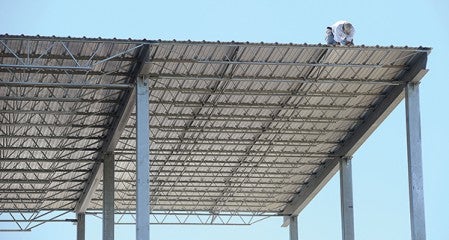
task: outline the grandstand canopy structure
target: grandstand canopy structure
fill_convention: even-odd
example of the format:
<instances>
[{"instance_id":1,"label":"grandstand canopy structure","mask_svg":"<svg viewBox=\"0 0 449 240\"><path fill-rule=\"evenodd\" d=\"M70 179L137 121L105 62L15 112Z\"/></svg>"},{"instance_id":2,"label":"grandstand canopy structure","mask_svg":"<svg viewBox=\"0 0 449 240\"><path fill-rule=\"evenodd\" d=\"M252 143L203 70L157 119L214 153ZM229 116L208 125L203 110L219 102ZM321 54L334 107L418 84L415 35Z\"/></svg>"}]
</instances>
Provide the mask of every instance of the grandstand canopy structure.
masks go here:
<instances>
[{"instance_id":1,"label":"grandstand canopy structure","mask_svg":"<svg viewBox=\"0 0 449 240\"><path fill-rule=\"evenodd\" d=\"M222 42L165 41L15 36L0 35L0 213L11 217L20 230L28 230L47 221L56 221L59 213L74 212L79 215L102 213L114 222L114 214L135 215L137 210L150 206L151 215L138 216L137 220L150 218L152 223L248 224L269 216L285 216L287 221L294 219L344 163L348 164L351 156L405 96L409 93L408 118L410 139L419 134L419 104L415 109L417 85L426 72L426 63L430 48L343 46Z\"/></svg>"}]
</instances>

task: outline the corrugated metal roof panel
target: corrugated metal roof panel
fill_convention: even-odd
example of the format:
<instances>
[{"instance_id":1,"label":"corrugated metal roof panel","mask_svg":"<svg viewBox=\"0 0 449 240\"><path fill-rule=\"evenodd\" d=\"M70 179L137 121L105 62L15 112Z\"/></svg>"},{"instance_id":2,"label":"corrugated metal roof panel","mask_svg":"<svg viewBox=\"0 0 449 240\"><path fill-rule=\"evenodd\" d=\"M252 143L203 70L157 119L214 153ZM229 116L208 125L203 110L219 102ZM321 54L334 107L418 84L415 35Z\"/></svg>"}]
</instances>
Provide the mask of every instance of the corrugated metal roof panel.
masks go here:
<instances>
[{"instance_id":1,"label":"corrugated metal roof panel","mask_svg":"<svg viewBox=\"0 0 449 240\"><path fill-rule=\"evenodd\" d=\"M0 194L4 200L0 205L0 210L74 210L80 200L109 140L115 121L119 118L130 89L134 87L132 77L136 75L149 78L150 106L151 201L152 211L183 211L272 213L280 214L328 162L340 157L335 155L356 130L394 89L404 83L403 74L414 67L414 62L429 52L427 48L372 47L335 47L322 45L159 41L15 36L0 35L0 119L1 147ZM134 109L114 150L115 155L116 205L118 210L135 210L135 173L136 121ZM101 182L88 206L90 210L102 209ZM138 55L145 45L150 48L142 71L137 73ZM4 191L23 191L14 196ZM30 193L40 188L41 193ZM7 179L20 181L14 183Z\"/></svg>"}]
</instances>

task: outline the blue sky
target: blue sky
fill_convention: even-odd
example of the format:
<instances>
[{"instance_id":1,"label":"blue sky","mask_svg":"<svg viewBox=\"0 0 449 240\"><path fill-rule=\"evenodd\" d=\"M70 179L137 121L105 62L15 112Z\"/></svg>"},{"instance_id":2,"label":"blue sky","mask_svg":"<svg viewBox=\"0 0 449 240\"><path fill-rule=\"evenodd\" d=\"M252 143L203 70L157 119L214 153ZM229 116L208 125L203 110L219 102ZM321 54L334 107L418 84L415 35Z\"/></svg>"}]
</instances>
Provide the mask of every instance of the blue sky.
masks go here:
<instances>
[{"instance_id":1,"label":"blue sky","mask_svg":"<svg viewBox=\"0 0 449 240\"><path fill-rule=\"evenodd\" d=\"M324 28L338 20L344 19L352 22L356 29L355 44L390 46L424 46L433 48L428 61L429 72L422 81L420 88L427 239L449 239L449 190L446 184L448 180L449 158L445 151L448 147L449 130L447 123L449 116L447 91L449 87L448 65L449 47L445 40L449 39L449 0L386 0L370 1L350 0L346 1L242 0L215 1L211 0L117 1L96 1L90 0L64 1L0 0L0 33L51 36L87 37L180 40L234 41L296 43L306 43L311 44L324 43ZM353 158L353 183L356 238L366 240L389 239L410 239L407 170L405 111L403 102L397 108L355 154ZM151 239L190 240L209 240L288 239L288 228L281 228L282 218L271 218L248 227L208 226L151 226ZM337 174L299 216L299 227L300 239L333 240L341 238L340 221L339 180ZM28 233L10 233L0 232L0 239L17 240L76 239L76 227L69 223L48 223ZM88 217L86 239L101 239L101 223L97 218ZM116 226L116 239L135 239L135 226Z\"/></svg>"}]
</instances>

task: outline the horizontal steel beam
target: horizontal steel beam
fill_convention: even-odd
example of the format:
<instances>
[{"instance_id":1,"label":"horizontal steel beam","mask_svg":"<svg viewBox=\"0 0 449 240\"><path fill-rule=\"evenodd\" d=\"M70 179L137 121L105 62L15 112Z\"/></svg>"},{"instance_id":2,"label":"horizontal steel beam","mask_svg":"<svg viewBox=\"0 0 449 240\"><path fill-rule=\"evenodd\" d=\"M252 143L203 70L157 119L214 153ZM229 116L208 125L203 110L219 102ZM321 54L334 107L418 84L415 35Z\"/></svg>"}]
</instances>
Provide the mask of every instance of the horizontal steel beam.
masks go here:
<instances>
[{"instance_id":1,"label":"horizontal steel beam","mask_svg":"<svg viewBox=\"0 0 449 240\"><path fill-rule=\"evenodd\" d=\"M13 197L3 196L1 200L0 198L0 201L5 202L26 202L33 203L35 202L39 203L44 202L53 202L66 201L70 201L72 202L77 200L78 199L72 196L70 197L48 197L42 198L42 196L33 196L29 193L26 194L28 195L23 197L25 198L16 197L18 196Z\"/></svg>"},{"instance_id":2,"label":"horizontal steel beam","mask_svg":"<svg viewBox=\"0 0 449 240\"><path fill-rule=\"evenodd\" d=\"M203 138L199 139L195 138L152 138L151 142L160 144L164 144L171 145L169 144L197 145L201 145L205 144L210 145L216 145L220 144L225 145L239 145L241 146L246 144L263 145L276 145L278 146L284 144L283 146L297 146L301 145L306 146L321 144L338 144L340 141L304 140L280 140L259 139L256 141L252 139L207 139ZM56 139L79 140L103 140L103 136L53 136L31 135L17 135L10 134L6 135L0 135L0 139L4 138L11 139ZM135 138L123 138L123 137L119 140L135 140Z\"/></svg>"},{"instance_id":3,"label":"horizontal steel beam","mask_svg":"<svg viewBox=\"0 0 449 240\"><path fill-rule=\"evenodd\" d=\"M309 176L313 174L309 172L300 172L292 170L289 172L281 172L277 170L277 172L256 172L234 171L224 171L219 167L215 167L221 170L212 170L202 171L197 169L195 170L187 170L183 166L184 170L162 169L150 170L150 173L153 173L152 177L165 177L174 176L178 177L182 176L187 177L193 177L194 175L198 177L212 177L216 178L225 177L229 177L225 174L244 174L251 175L251 178L258 179L283 179L287 176ZM31 173L35 174L46 173L87 173L91 171L90 169L81 170L77 169L58 170L46 169L16 169L2 169L1 172L4 173ZM120 180L120 173L135 173L135 168L127 170L119 170L115 171L118 175L117 182L121 181ZM257 167L251 167L251 169L260 169ZM204 166L200 168L209 168L211 167L204 167ZM245 167L241 170L245 170L244 168L248 168L250 167ZM261 174L265 176L257 176ZM170 175L163 175L167 173ZM200 167L192 167L194 168L198 168ZM234 176L237 178L239 176Z\"/></svg>"},{"instance_id":4,"label":"horizontal steel beam","mask_svg":"<svg viewBox=\"0 0 449 240\"><path fill-rule=\"evenodd\" d=\"M327 140L329 141L317 140L301 140L285 139L287 140L280 139L276 139L272 140L268 139L259 139L255 140L252 138L245 139L245 138L238 139L236 138L217 139L211 138L186 138L188 137L180 138L174 138L166 137L168 138L157 137L153 137L151 140L156 143L162 142L165 143L178 143L187 144L185 143L205 144L220 143L224 144L229 143L234 144L253 143L257 142L258 143L273 143L271 144L280 143L305 144L335 144L340 142L338 141L333 141Z\"/></svg>"},{"instance_id":5,"label":"horizontal steel beam","mask_svg":"<svg viewBox=\"0 0 449 240\"><path fill-rule=\"evenodd\" d=\"M31 135L17 135L9 134L7 135L0 135L0 140L1 138L14 139L58 139L77 140L95 140L99 141L103 140L103 137L101 136L96 137L94 136L51 136Z\"/></svg>"},{"instance_id":6,"label":"horizontal steel beam","mask_svg":"<svg viewBox=\"0 0 449 240\"><path fill-rule=\"evenodd\" d=\"M214 96L215 95L227 95L231 96L235 95L240 96L298 96L303 98L306 97L318 97L341 98L351 98L361 96L384 96L384 93L362 92L330 92L308 91L298 91L280 90L246 89L223 89L223 90L203 88L171 87L168 86L164 87L149 87L152 92L159 91L169 92L171 91L176 92L180 92L186 94L205 94Z\"/></svg>"},{"instance_id":7,"label":"horizontal steel beam","mask_svg":"<svg viewBox=\"0 0 449 240\"><path fill-rule=\"evenodd\" d=\"M182 173L179 170L178 173L171 173L168 171L161 173L156 172L158 171L151 171L152 173L151 177L158 178L154 181L164 181L163 178L175 177L180 179L183 178L192 178L196 177L201 178L226 179L230 177L230 174L241 174L236 176L232 176L233 178L238 179L246 179L250 178L254 180L264 179L277 180L281 179L285 180L285 178L289 178L293 176L298 176L307 177L313 174L299 173L300 174L288 173L283 174L281 173L264 173L258 172L251 173L245 172L231 173L227 173L213 172L209 173L201 172L195 175L193 171ZM122 180L117 180L118 183ZM163 173L169 173L164 175Z\"/></svg>"},{"instance_id":8,"label":"horizontal steel beam","mask_svg":"<svg viewBox=\"0 0 449 240\"><path fill-rule=\"evenodd\" d=\"M149 129L156 129L160 131L167 132L194 132L221 133L260 133L263 129L263 132L267 134L271 133L273 134L282 132L283 135L289 135L287 134L297 135L301 134L322 135L328 133L347 133L349 134L353 131L345 129L325 129L315 128L311 129L303 128L293 128L289 127L283 128L270 127L266 128L258 127L234 127L222 126L218 127L196 126L190 126L187 128L184 126L163 126L151 124ZM133 128L132 126L128 128Z\"/></svg>"},{"instance_id":9,"label":"horizontal steel beam","mask_svg":"<svg viewBox=\"0 0 449 240\"><path fill-rule=\"evenodd\" d=\"M12 220L4 219L0 219L0 222L5 223L11 222L20 223L26 223L37 222L35 223L42 222L76 222L76 219L10 219Z\"/></svg>"},{"instance_id":10,"label":"horizontal steel beam","mask_svg":"<svg viewBox=\"0 0 449 240\"><path fill-rule=\"evenodd\" d=\"M35 68L18 68L17 70L21 73L35 74L52 75L56 75L71 76L75 75L88 76L109 76L124 77L128 76L128 73L126 72L119 71L119 69L116 69L108 72L104 71L89 71L82 69L76 69L74 68L70 69L66 69L60 68L62 69L53 68L49 69ZM13 73L16 68L12 67L7 68L3 67L4 68L0 68L0 72L7 73Z\"/></svg>"},{"instance_id":11,"label":"horizontal steel beam","mask_svg":"<svg viewBox=\"0 0 449 240\"><path fill-rule=\"evenodd\" d=\"M282 181L247 181L242 182L240 178L251 179L246 176L236 176L231 179L224 179L226 178L230 178L225 176L221 177L206 177L211 180L199 179L195 178L195 176L175 176L179 179L175 180L170 180L171 176L165 176L163 177L159 176L155 179L151 179L150 181L154 187L159 186L161 183L160 187L168 187L173 185L164 185L167 184L188 184L192 186L197 185L211 184L210 187L233 187L232 184L236 184L237 188L241 187L245 185L252 185L256 186L269 185L294 186L300 186L306 183L295 181L287 182L284 177ZM123 179L116 182L129 183L134 185L135 181L134 179L125 180ZM56 181L78 182L84 180L58 180ZM44 182L47 180L38 180ZM217 182L217 179L222 180ZM3 180L0 180L1 184ZM33 180L26 180L29 181Z\"/></svg>"},{"instance_id":12,"label":"horizontal steel beam","mask_svg":"<svg viewBox=\"0 0 449 240\"><path fill-rule=\"evenodd\" d=\"M31 59L32 62L34 59L57 60L73 60L72 56L68 55L58 54L46 53L48 54L26 53L27 54L21 53L17 53L13 54L6 52L1 52L0 55L1 58L14 58ZM77 61L100 61L105 59L105 57L97 55L77 55L76 58ZM118 61L119 62L130 62L135 61L135 57L129 57L121 56L119 57L112 58L107 62L111 61L114 62Z\"/></svg>"},{"instance_id":13,"label":"horizontal steel beam","mask_svg":"<svg viewBox=\"0 0 449 240\"><path fill-rule=\"evenodd\" d=\"M86 83L79 83L73 82L69 83L59 82L16 82L0 81L0 86L11 87L23 87L46 88L57 88L80 89L113 89L124 90L132 88L132 84L104 84L98 83L100 84Z\"/></svg>"},{"instance_id":14,"label":"horizontal steel beam","mask_svg":"<svg viewBox=\"0 0 449 240\"><path fill-rule=\"evenodd\" d=\"M180 160L169 160L173 164L169 164L159 163L164 161L158 160L159 164L157 163L152 163L150 168L160 168L165 170L163 171L171 171L163 168L181 168L187 171L187 169L209 169L208 172L216 172L212 169L218 169L216 173L220 173L229 169L234 169L237 165L241 168L252 168L264 171L264 173L270 173L269 169L270 170L274 170L278 173L283 173L283 170L287 170L293 174L301 167L317 167L321 165L318 163L311 164L305 163L306 164L296 163L288 163L280 162L282 163L271 162L259 163L255 162L241 163L237 162L223 163L216 163L206 162L196 165L190 163L190 160L186 161ZM127 166L126 169L130 169L122 172L132 172L135 168ZM117 166L117 168L121 168L121 166Z\"/></svg>"},{"instance_id":15,"label":"horizontal steel beam","mask_svg":"<svg viewBox=\"0 0 449 240\"><path fill-rule=\"evenodd\" d=\"M86 180L76 179L17 179L9 178L7 179L0 179L0 184L49 184L57 182L83 182Z\"/></svg>"},{"instance_id":16,"label":"horizontal steel beam","mask_svg":"<svg viewBox=\"0 0 449 240\"><path fill-rule=\"evenodd\" d=\"M44 173L83 173L88 172L91 170L87 168L82 170L80 169L39 169L23 168L19 168L15 166L13 167L15 168L4 168L0 171L3 173L37 173L35 174Z\"/></svg>"},{"instance_id":17,"label":"horizontal steel beam","mask_svg":"<svg viewBox=\"0 0 449 240\"><path fill-rule=\"evenodd\" d=\"M192 207L196 209L202 209L206 210L217 205L213 203L209 204L203 204L199 202L185 203L187 202L181 202L173 203L175 202L160 203L156 202L151 204L156 208L160 206L165 206L170 208L167 209L188 209L188 207ZM249 210L250 209L257 209L260 211L264 210L267 208L262 204L246 204L243 202L237 202L233 204L226 204L221 206L219 206L225 208L223 209L235 208L240 209L235 211L237 211L245 209ZM122 203L121 205L128 206L134 206L136 202L130 202L126 203ZM117 210L120 210L120 207L117 207ZM203 208L203 207L207 207L208 208Z\"/></svg>"},{"instance_id":18,"label":"horizontal steel beam","mask_svg":"<svg viewBox=\"0 0 449 240\"><path fill-rule=\"evenodd\" d=\"M191 196L189 197L181 195L176 196L172 196L171 198L166 196L160 196L156 199L151 199L152 203L156 202L163 205L163 202L192 202L201 201L202 205L208 202L217 202L217 198L205 196ZM264 199L263 202L268 204L279 203L285 203L285 201L277 200L272 200L275 198L269 196L261 197L252 196L248 197L239 197L229 196L224 200L226 204L231 203L241 203L243 200L245 203L259 203L260 199ZM78 199L73 197L69 198L61 197L63 198L47 198L43 199L38 196L33 199L31 196L26 198L26 202L35 203L33 202L39 203L45 201L51 201L55 202L62 201L75 201ZM24 198L19 198L15 197L13 198L3 197L0 202L6 202L10 201L17 202L24 202ZM115 203L135 201L135 198L117 198ZM104 200L101 198L94 198L90 201L95 202L99 202ZM223 201L218 201L219 203Z\"/></svg>"},{"instance_id":19,"label":"horizontal steel beam","mask_svg":"<svg viewBox=\"0 0 449 240\"><path fill-rule=\"evenodd\" d=\"M158 189L154 188L150 190L152 196L177 196L180 194L176 191L182 191L183 196L188 196L189 194L193 196L197 196L197 194L206 194L207 196L211 196L215 193L218 197L223 191L219 189L207 189L210 187L202 187L198 188L192 187L178 187L181 189L176 189L176 187L172 189L162 189L160 185ZM81 189L45 189L23 188L8 188L6 189L0 189L0 193L5 194L5 193L18 194L41 194L45 193L52 194L73 193L77 193L81 191ZM296 193L295 191L270 190L264 191L251 191L245 190L247 191L238 190L240 191L234 193L233 197L242 195L242 194L250 196L257 195L290 195ZM126 196L135 196L135 188L128 188L124 189L116 187L115 192L119 194L126 194Z\"/></svg>"},{"instance_id":20,"label":"horizontal steel beam","mask_svg":"<svg viewBox=\"0 0 449 240\"><path fill-rule=\"evenodd\" d=\"M287 155L285 154L279 154L279 152L265 152L261 151L257 153L257 154L253 152L249 152L245 154L241 153L231 153L233 152L225 153L207 153L206 150L202 152L188 153L188 150L183 150L187 153L180 153L176 152L168 153L154 152L150 152L152 156L158 157L159 156L175 156L210 157L267 157L271 157L282 158L286 157L307 158L311 158L322 159L332 157L331 155L320 155L306 154L295 154L291 153ZM135 156L135 152L124 152L116 151L115 154L123 156Z\"/></svg>"},{"instance_id":21,"label":"horizontal steel beam","mask_svg":"<svg viewBox=\"0 0 449 240\"><path fill-rule=\"evenodd\" d=\"M46 147L32 146L34 147L28 146L15 147L11 146L5 146L0 144L0 147L4 150L23 151L21 150L32 151L50 151L54 152L54 151L58 152L63 151L67 151L71 152L78 151L91 151L96 152L100 150L101 149L95 148L85 148L81 147L77 148L65 147L62 148Z\"/></svg>"},{"instance_id":22,"label":"horizontal steel beam","mask_svg":"<svg viewBox=\"0 0 449 240\"><path fill-rule=\"evenodd\" d=\"M55 66L47 65L42 65L22 64L0 64L0 68L15 69L46 69L62 71L75 71L73 70L80 71L84 71L88 72L88 71L92 70L92 67L86 66L59 66L53 65Z\"/></svg>"},{"instance_id":23,"label":"horizontal steel beam","mask_svg":"<svg viewBox=\"0 0 449 240\"><path fill-rule=\"evenodd\" d=\"M111 117L115 116L114 113L104 112L85 112L65 111L45 110L30 110L8 109L4 109L0 112L3 114L35 114L42 115L46 114L57 115L62 115L83 116L94 116L99 117L97 116L106 117Z\"/></svg>"},{"instance_id":24,"label":"horizontal steel beam","mask_svg":"<svg viewBox=\"0 0 449 240\"><path fill-rule=\"evenodd\" d=\"M155 185L150 191L152 196L165 196L168 194L172 194L173 196L177 196L180 194L176 192L181 190L183 194L191 193L192 195L197 194L204 194L208 196L215 194L220 196L223 192L222 190L213 186L171 186ZM51 194L55 193L59 194L66 193L77 193L82 191L82 189L43 189L21 188L9 188L7 189L0 189L0 193L23 194L39 194L46 193ZM254 189L250 186L246 187L244 186L240 189L239 187L238 191L233 193L235 195L243 194L248 195L290 195L296 193L295 191L282 190L282 188L278 188L277 190L273 188L268 188L268 190L264 190L263 188L258 188ZM116 187L115 192L119 194L126 194L126 196L135 196L136 188L128 184L125 190L122 185L119 181Z\"/></svg>"},{"instance_id":25,"label":"horizontal steel beam","mask_svg":"<svg viewBox=\"0 0 449 240\"><path fill-rule=\"evenodd\" d=\"M325 122L348 121L359 121L363 119L358 118L353 118L349 117L345 118L339 117L311 117L303 116L305 117L297 116L277 116L259 115L255 115L233 114L234 115L226 114L193 114L171 113L162 113L150 112L150 116L155 117L166 117L170 119L189 120L193 119L196 120L222 121L274 121L278 122L284 120L291 122L293 122L296 120L301 120L301 122L307 121L320 122Z\"/></svg>"},{"instance_id":26,"label":"horizontal steel beam","mask_svg":"<svg viewBox=\"0 0 449 240\"><path fill-rule=\"evenodd\" d=\"M50 158L52 157L44 158L23 158L17 157L19 158L2 158L2 161L9 162L24 162L33 163L37 162L42 163L93 163L97 160L95 159L83 159L63 158Z\"/></svg>"},{"instance_id":27,"label":"horizontal steel beam","mask_svg":"<svg viewBox=\"0 0 449 240\"><path fill-rule=\"evenodd\" d=\"M31 122L21 122L1 123L0 127L4 126L11 127L17 126L18 127L29 127L31 126L43 128L43 127L60 128L64 128L68 127L73 128L81 128L86 129L99 128L103 129L104 128L109 128L110 126L111 125L87 124L66 124L50 122L45 123L39 122L33 122L29 121Z\"/></svg>"},{"instance_id":28,"label":"horizontal steel beam","mask_svg":"<svg viewBox=\"0 0 449 240\"><path fill-rule=\"evenodd\" d=\"M353 79L331 78L313 78L307 79L303 77L286 77L282 78L276 77L243 76L239 77L206 76L192 75L167 74L152 74L147 76L151 79L169 80L190 81L221 81L262 82L284 82L293 83L326 84L355 84L360 85L364 84L371 85L383 85L387 86L392 85L399 85L404 83L393 79L384 79L380 80L376 79Z\"/></svg>"},{"instance_id":29,"label":"horizontal steel beam","mask_svg":"<svg viewBox=\"0 0 449 240\"><path fill-rule=\"evenodd\" d=\"M118 100L108 99L88 99L74 98L54 97L36 97L16 96L10 96L6 97L0 97L0 101L23 101L44 102L67 102L88 103L109 103L116 104L120 102Z\"/></svg>"},{"instance_id":30,"label":"horizontal steel beam","mask_svg":"<svg viewBox=\"0 0 449 240\"><path fill-rule=\"evenodd\" d=\"M280 158L280 156L263 156L268 160L272 158L276 158L276 161L264 162L245 162L241 163L241 162L230 159L225 161L221 160L197 160L189 159L189 161L172 159L167 163L167 159L154 159L151 163L151 167L177 167L218 167L223 168L234 167L235 164L241 164L241 166L257 166L260 168L268 168L272 167L279 168L285 168L289 169L298 166L318 166L320 165L319 161L315 162L306 162L300 161L295 157L290 157L295 161L289 162L285 161L289 156ZM9 162L27 162L31 164L35 162L44 163L50 162L63 163L94 163L97 159L74 159L70 158L66 159L50 158L2 158L2 161ZM136 159L118 159L114 161L118 167L118 164L125 164L134 163ZM304 157L307 159L320 159L325 160L320 157ZM180 165L176 165L177 162ZM282 161L278 160L282 159Z\"/></svg>"},{"instance_id":31,"label":"horizontal steel beam","mask_svg":"<svg viewBox=\"0 0 449 240\"><path fill-rule=\"evenodd\" d=\"M192 64L209 64L232 65L240 65L275 66L293 66L316 67L336 67L359 68L371 68L394 69L403 69L408 66L402 65L391 65L369 64L364 64L342 63L317 63L295 62L280 62L258 61L227 61L199 59L160 59L154 58L150 59L150 63L169 63Z\"/></svg>"},{"instance_id":32,"label":"horizontal steel beam","mask_svg":"<svg viewBox=\"0 0 449 240\"><path fill-rule=\"evenodd\" d=\"M284 104L282 105L274 103L266 103L236 102L208 102L186 101L157 101L151 100L149 104L155 104L172 105L176 107L187 107L220 108L226 108L237 109L242 108L246 109L251 108L271 109L272 108L277 109L281 109L312 110L335 110L335 111L347 109L364 109L369 110L373 108L371 106L353 105L332 105L310 104Z\"/></svg>"},{"instance_id":33,"label":"horizontal steel beam","mask_svg":"<svg viewBox=\"0 0 449 240\"><path fill-rule=\"evenodd\" d=\"M157 188L157 192L161 192L165 190L168 191L174 191L176 188L180 191L190 191L187 189L192 189L194 192L198 190L199 192L204 191L215 190L219 190L220 193L223 193L223 189L220 188L225 188L228 186L222 185L215 185L210 183L212 182L207 182L206 185L191 184L191 185L179 183L179 187L177 183L173 185L159 184L153 183L151 187ZM240 185L230 188L229 191L233 191L237 193L253 192L257 192L256 189L261 191L266 190L270 191L268 194L272 192L274 193L278 190L284 188L290 189L289 191L293 191L291 189L296 189L295 185L284 186L278 183L257 185L254 183L247 185ZM129 189L135 189L134 185ZM129 184L133 183L128 182ZM238 184L240 183L235 182Z\"/></svg>"},{"instance_id":34,"label":"horizontal steel beam","mask_svg":"<svg viewBox=\"0 0 449 240\"><path fill-rule=\"evenodd\" d=\"M243 118L241 119L237 116L231 117L233 116L221 117L209 117L205 116L201 117L194 117L194 115L190 116L177 116L173 115L172 117L166 117L170 120L182 120L187 121L194 120L199 121L222 122L234 121L237 122L256 122L260 123L260 122L264 123L268 122L285 123L336 123L339 121L362 121L361 119L357 120L353 119L336 119L332 120L331 118L325 118L321 119L317 118L315 119L311 118L309 119L306 117L302 118L298 117L293 118L283 117L274 117L274 119L270 119L270 117L255 116L251 118Z\"/></svg>"},{"instance_id":35,"label":"horizontal steel beam","mask_svg":"<svg viewBox=\"0 0 449 240\"><path fill-rule=\"evenodd\" d=\"M221 133L234 133L238 134L245 133L260 133L263 129L259 127L223 127L191 126L187 129L183 126L169 126L157 125L151 124L150 128L165 132L198 132ZM293 128L289 127L285 128L279 128L272 127L268 128L264 128L264 133L277 133L282 132L283 135L295 135L302 134L321 135L327 133L347 133L349 134L353 131L344 129L324 129L316 128L312 129L302 128ZM110 128L110 125L100 125L96 124L92 125L72 124L48 123L38 123L34 122L26 123L20 123L16 122L14 123L2 123L0 127L5 126L11 127L15 126L22 127L31 127L29 126L42 127L63 128L65 127L89 129L94 128ZM136 126L128 125L124 127L127 129L134 129ZM134 138L124 137L120 139L128 140L132 140Z\"/></svg>"},{"instance_id":36,"label":"horizontal steel beam","mask_svg":"<svg viewBox=\"0 0 449 240\"><path fill-rule=\"evenodd\" d=\"M225 205L231 203L240 203L244 202L245 204L249 204L253 203L255 204L260 203L260 199L252 197L242 198L235 198L231 196L227 197L222 201L217 201L217 198L200 196L194 197L186 197L182 196L175 196L171 198L164 197L160 197L151 200L151 204L155 203L163 205L162 204L174 202L201 202L201 206L208 203L216 203L220 204L225 202ZM265 197L263 202L267 204L282 204L286 201L276 200L272 200L275 198ZM133 202L137 199L133 198L123 198L117 199L118 205L121 202ZM93 202L102 201L102 199L92 199Z\"/></svg>"},{"instance_id":37,"label":"horizontal steel beam","mask_svg":"<svg viewBox=\"0 0 449 240\"><path fill-rule=\"evenodd\" d=\"M165 220L162 222L154 221L154 222L150 220L152 222L149 224L154 225L176 225L191 226L196 225L205 226L209 225L218 226L249 226L254 223L240 223L216 222L212 222L214 223L206 222L200 222L202 221L194 222L179 222L181 221L175 222L164 222L168 220L163 219ZM122 223L118 222L120 223L114 223L117 225L130 225L134 226L136 224L135 222L127 223Z\"/></svg>"},{"instance_id":38,"label":"horizontal steel beam","mask_svg":"<svg viewBox=\"0 0 449 240\"><path fill-rule=\"evenodd\" d=\"M256 156L260 156L261 153L264 157L266 153L270 153L267 155L274 154L277 156L298 155L303 156L327 157L330 158L335 156L324 150L320 152L312 152L304 151L306 152L294 151L277 151L255 150L225 150L203 149L197 149L165 148L153 148L149 150L153 154L164 153L168 154L173 153L185 153L183 152L194 154L198 153L215 155L213 154L224 154L228 155L239 154L246 154ZM135 152L135 149L117 149L115 152L119 154L129 152ZM73 148L71 148L61 149L64 150L69 150ZM5 148L11 148L6 146L5 146Z\"/></svg>"},{"instance_id":39,"label":"horizontal steel beam","mask_svg":"<svg viewBox=\"0 0 449 240\"><path fill-rule=\"evenodd\" d=\"M223 192L223 190L212 187L181 187L179 188L171 188L169 189L159 188L156 190L151 190L151 195L157 196L165 194L169 194L178 195L177 191L181 191L186 194L190 193L193 194L201 194L205 195L210 194L215 194L220 197ZM282 190L281 188L275 189L270 188L265 191L261 188L252 189L251 187L242 188L232 194L237 195L242 194L250 196L255 195L289 195L297 193L293 191ZM117 191L126 193L132 190L131 194L135 192L135 189L128 189L124 190L117 190Z\"/></svg>"},{"instance_id":40,"label":"horizontal steel beam","mask_svg":"<svg viewBox=\"0 0 449 240\"><path fill-rule=\"evenodd\" d=\"M185 198L187 198L191 199L191 200L200 198L203 199L214 200L218 200L216 199L220 197L223 195L217 194L205 194L207 195L201 194L194 194L194 192L190 192L190 194L186 193L176 193L169 195L162 193L152 194L151 196L153 201L157 201L158 199L165 198L167 200L171 199L175 201L179 197L180 199L189 200ZM228 196L231 198L236 199L249 199L249 201L254 201L251 199L274 199L277 197L273 197L274 194L247 194L242 195L240 192L236 192L238 193L232 193L232 196ZM127 195L128 198L119 198L117 200L127 201L128 200L135 200L135 199L135 195ZM284 198L286 197L284 193ZM130 197L134 197L134 198L129 198ZM277 202L281 202L282 201L277 201ZM217 193L219 192L214 192Z\"/></svg>"},{"instance_id":41,"label":"horizontal steel beam","mask_svg":"<svg viewBox=\"0 0 449 240\"><path fill-rule=\"evenodd\" d=\"M240 143L236 141L234 142L222 142L218 141L214 142L197 142L199 143L191 142L186 142L182 140L177 141L179 142L169 141L171 142L155 141L151 141L152 143L159 144L163 144L168 146L175 145L180 145L187 146L185 145L196 146L240 146L238 147L247 146L266 146L287 147L293 147L304 146L302 147L316 146L319 144L333 144L331 143L284 143L273 141L272 143L266 142L255 142L253 143L241 141Z\"/></svg>"},{"instance_id":42,"label":"horizontal steel beam","mask_svg":"<svg viewBox=\"0 0 449 240\"><path fill-rule=\"evenodd\" d=\"M169 210L165 211L161 210L153 210L149 213L154 216L210 216L215 215L207 211L175 211ZM227 211L223 211L218 214L221 216L232 216L239 217L237 216L248 217L254 217L261 216L259 217L277 216L281 216L274 212L268 212L264 213L258 212L237 212ZM115 211L115 214L125 216L129 215L133 216L136 214L134 210L128 210L124 211ZM101 211L88 211L85 215L101 215Z\"/></svg>"},{"instance_id":43,"label":"horizontal steel beam","mask_svg":"<svg viewBox=\"0 0 449 240\"><path fill-rule=\"evenodd\" d=\"M8 206L3 206L2 212L21 211L19 212L29 211L30 207L39 208L41 212L42 211L71 211L74 209L67 206L67 205L56 207L44 206L35 204L34 206L21 207L19 206L10 206L12 204L7 204Z\"/></svg>"},{"instance_id":44,"label":"horizontal steel beam","mask_svg":"<svg viewBox=\"0 0 449 240\"><path fill-rule=\"evenodd\" d=\"M279 170L273 169L276 171L252 172L247 172L248 168L257 169L257 167L242 167L234 171L225 170L218 167L216 167L220 169L214 170L210 169L206 170L198 170L200 169L193 170L189 170L191 171L185 169L181 170L167 169L160 169L150 170L150 173L155 174L151 177L186 176L192 177L196 175L202 177L214 177L218 178L223 177L229 177L225 174L235 174L234 177L239 178L239 174L248 175L252 175L251 178L271 178L275 179L277 178L282 179L282 177L276 177L277 174L283 176L287 175L302 176L309 176L314 174L313 172L309 172L290 170L292 172L280 172ZM126 173L129 171L116 171L119 173ZM263 175L271 175L266 177L262 176L257 176L262 174ZM169 175L161 175L164 173L169 173ZM154 173L158 173L157 175ZM119 179L116 181L120 181Z\"/></svg>"}]
</instances>

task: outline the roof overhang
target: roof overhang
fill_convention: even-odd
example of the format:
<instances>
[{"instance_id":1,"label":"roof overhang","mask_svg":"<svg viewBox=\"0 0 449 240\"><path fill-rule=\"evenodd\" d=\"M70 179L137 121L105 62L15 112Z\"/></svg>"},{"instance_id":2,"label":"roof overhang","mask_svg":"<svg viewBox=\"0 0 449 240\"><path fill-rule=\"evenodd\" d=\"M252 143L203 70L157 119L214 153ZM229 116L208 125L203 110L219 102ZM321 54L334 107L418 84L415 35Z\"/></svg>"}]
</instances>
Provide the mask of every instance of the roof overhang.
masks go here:
<instances>
[{"instance_id":1,"label":"roof overhang","mask_svg":"<svg viewBox=\"0 0 449 240\"><path fill-rule=\"evenodd\" d=\"M0 174L0 211L73 210L77 212L102 210L102 164L104 153L115 152L116 211L135 211L135 84L136 77L144 77L149 82L150 102L151 212L202 212L210 214L250 214L297 215L305 207L336 172L339 159L351 156L404 97L404 87L408 82L418 83L425 73L429 48L307 45L222 42L190 42L13 36L0 35L0 148L1 169Z\"/></svg>"}]
</instances>

